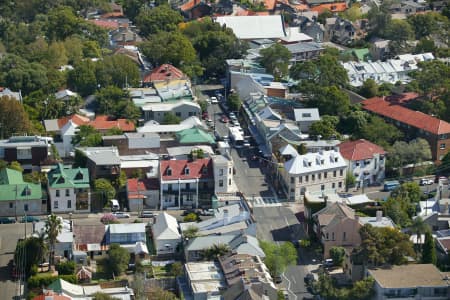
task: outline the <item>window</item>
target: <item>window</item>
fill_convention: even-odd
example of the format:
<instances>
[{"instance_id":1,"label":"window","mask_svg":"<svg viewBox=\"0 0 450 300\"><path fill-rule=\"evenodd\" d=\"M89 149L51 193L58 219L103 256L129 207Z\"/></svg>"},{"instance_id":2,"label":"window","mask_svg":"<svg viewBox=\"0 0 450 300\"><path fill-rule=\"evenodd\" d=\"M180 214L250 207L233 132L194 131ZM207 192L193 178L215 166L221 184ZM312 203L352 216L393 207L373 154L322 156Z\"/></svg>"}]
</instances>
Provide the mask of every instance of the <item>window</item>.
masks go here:
<instances>
[{"instance_id":1,"label":"window","mask_svg":"<svg viewBox=\"0 0 450 300\"><path fill-rule=\"evenodd\" d=\"M181 117L181 112L177 112L174 114L178 117Z\"/></svg>"},{"instance_id":2,"label":"window","mask_svg":"<svg viewBox=\"0 0 450 300\"><path fill-rule=\"evenodd\" d=\"M17 150L17 158L18 160L25 159L32 159L31 147L18 147Z\"/></svg>"},{"instance_id":3,"label":"window","mask_svg":"<svg viewBox=\"0 0 450 300\"><path fill-rule=\"evenodd\" d=\"M441 143L440 145L440 149L445 149L446 147L445 143Z\"/></svg>"},{"instance_id":4,"label":"window","mask_svg":"<svg viewBox=\"0 0 450 300\"><path fill-rule=\"evenodd\" d=\"M337 173L336 169L334 172L333 170L333 177L336 177Z\"/></svg>"},{"instance_id":5,"label":"window","mask_svg":"<svg viewBox=\"0 0 450 300\"><path fill-rule=\"evenodd\" d=\"M172 172L171 168L167 168L166 173L167 176L172 176Z\"/></svg>"},{"instance_id":6,"label":"window","mask_svg":"<svg viewBox=\"0 0 450 300\"><path fill-rule=\"evenodd\" d=\"M312 181L315 181L315 174L312 174L311 177Z\"/></svg>"},{"instance_id":7,"label":"window","mask_svg":"<svg viewBox=\"0 0 450 300\"><path fill-rule=\"evenodd\" d=\"M66 197L70 196L70 190L68 189L66 189L65 192Z\"/></svg>"},{"instance_id":8,"label":"window","mask_svg":"<svg viewBox=\"0 0 450 300\"><path fill-rule=\"evenodd\" d=\"M290 191L291 193L295 193L295 189L293 188L291 188Z\"/></svg>"},{"instance_id":9,"label":"window","mask_svg":"<svg viewBox=\"0 0 450 300\"><path fill-rule=\"evenodd\" d=\"M58 201L54 201L54 208L57 209L58 209Z\"/></svg>"},{"instance_id":10,"label":"window","mask_svg":"<svg viewBox=\"0 0 450 300\"><path fill-rule=\"evenodd\" d=\"M67 208L71 208L71 200L68 200L67 203Z\"/></svg>"},{"instance_id":11,"label":"window","mask_svg":"<svg viewBox=\"0 0 450 300\"><path fill-rule=\"evenodd\" d=\"M338 162L338 157L335 157L334 160L334 162Z\"/></svg>"},{"instance_id":12,"label":"window","mask_svg":"<svg viewBox=\"0 0 450 300\"><path fill-rule=\"evenodd\" d=\"M208 169L205 165L202 169L202 174L207 174L208 173Z\"/></svg>"},{"instance_id":13,"label":"window","mask_svg":"<svg viewBox=\"0 0 450 300\"><path fill-rule=\"evenodd\" d=\"M231 176L232 172L232 168L229 168L229 173Z\"/></svg>"},{"instance_id":14,"label":"window","mask_svg":"<svg viewBox=\"0 0 450 300\"><path fill-rule=\"evenodd\" d=\"M358 161L355 163L356 167L359 167L360 166L360 162Z\"/></svg>"},{"instance_id":15,"label":"window","mask_svg":"<svg viewBox=\"0 0 450 300\"><path fill-rule=\"evenodd\" d=\"M332 234L332 240L335 240L335 235L333 231Z\"/></svg>"},{"instance_id":16,"label":"window","mask_svg":"<svg viewBox=\"0 0 450 300\"><path fill-rule=\"evenodd\" d=\"M328 241L329 237L329 233L326 233L326 238Z\"/></svg>"},{"instance_id":17,"label":"window","mask_svg":"<svg viewBox=\"0 0 450 300\"><path fill-rule=\"evenodd\" d=\"M322 183L321 188L322 191L325 190L325 184L324 186Z\"/></svg>"},{"instance_id":18,"label":"window","mask_svg":"<svg viewBox=\"0 0 450 300\"><path fill-rule=\"evenodd\" d=\"M232 185L232 181L230 177L229 181L229 185Z\"/></svg>"},{"instance_id":19,"label":"window","mask_svg":"<svg viewBox=\"0 0 450 300\"><path fill-rule=\"evenodd\" d=\"M319 173L318 174L318 179L321 180L321 175L323 174Z\"/></svg>"},{"instance_id":20,"label":"window","mask_svg":"<svg viewBox=\"0 0 450 300\"><path fill-rule=\"evenodd\" d=\"M346 239L346 232L343 232L343 241L347 240Z\"/></svg>"},{"instance_id":21,"label":"window","mask_svg":"<svg viewBox=\"0 0 450 300\"><path fill-rule=\"evenodd\" d=\"M224 174L224 170L223 169L219 169L219 176L223 176Z\"/></svg>"},{"instance_id":22,"label":"window","mask_svg":"<svg viewBox=\"0 0 450 300\"><path fill-rule=\"evenodd\" d=\"M58 197L60 197L60 190L56 190L55 192L55 196Z\"/></svg>"},{"instance_id":23,"label":"window","mask_svg":"<svg viewBox=\"0 0 450 300\"><path fill-rule=\"evenodd\" d=\"M341 169L340 172L340 176L343 176L343 169Z\"/></svg>"},{"instance_id":24,"label":"window","mask_svg":"<svg viewBox=\"0 0 450 300\"><path fill-rule=\"evenodd\" d=\"M172 191L172 184L168 184L168 191Z\"/></svg>"},{"instance_id":25,"label":"window","mask_svg":"<svg viewBox=\"0 0 450 300\"><path fill-rule=\"evenodd\" d=\"M192 112L188 112L188 115L191 116L196 115Z\"/></svg>"},{"instance_id":26,"label":"window","mask_svg":"<svg viewBox=\"0 0 450 300\"><path fill-rule=\"evenodd\" d=\"M302 183L302 176L299 176L299 183Z\"/></svg>"},{"instance_id":27,"label":"window","mask_svg":"<svg viewBox=\"0 0 450 300\"><path fill-rule=\"evenodd\" d=\"M186 175L189 175L190 171L190 170L187 166L184 171L185 176Z\"/></svg>"},{"instance_id":28,"label":"window","mask_svg":"<svg viewBox=\"0 0 450 300\"><path fill-rule=\"evenodd\" d=\"M309 175L305 175L305 182L308 182L309 180Z\"/></svg>"},{"instance_id":29,"label":"window","mask_svg":"<svg viewBox=\"0 0 450 300\"><path fill-rule=\"evenodd\" d=\"M338 182L338 187L341 188L342 188L342 182Z\"/></svg>"},{"instance_id":30,"label":"window","mask_svg":"<svg viewBox=\"0 0 450 300\"><path fill-rule=\"evenodd\" d=\"M188 190L190 190L190 183L186 183L185 185L185 189Z\"/></svg>"},{"instance_id":31,"label":"window","mask_svg":"<svg viewBox=\"0 0 450 300\"><path fill-rule=\"evenodd\" d=\"M327 172L324 172L324 177L326 180L327 176Z\"/></svg>"},{"instance_id":32,"label":"window","mask_svg":"<svg viewBox=\"0 0 450 300\"><path fill-rule=\"evenodd\" d=\"M223 180L221 180L223 179L219 180L219 187L223 187Z\"/></svg>"},{"instance_id":33,"label":"window","mask_svg":"<svg viewBox=\"0 0 450 300\"><path fill-rule=\"evenodd\" d=\"M10 201L9 206L10 209L13 208L13 203L11 202Z\"/></svg>"},{"instance_id":34,"label":"window","mask_svg":"<svg viewBox=\"0 0 450 300\"><path fill-rule=\"evenodd\" d=\"M295 183L295 177L291 177L290 180L292 185L293 184Z\"/></svg>"},{"instance_id":35,"label":"window","mask_svg":"<svg viewBox=\"0 0 450 300\"><path fill-rule=\"evenodd\" d=\"M28 208L29 210L28 204L24 204L24 211L28 211Z\"/></svg>"},{"instance_id":36,"label":"window","mask_svg":"<svg viewBox=\"0 0 450 300\"><path fill-rule=\"evenodd\" d=\"M335 183L333 181L332 186L333 190L335 187Z\"/></svg>"},{"instance_id":37,"label":"window","mask_svg":"<svg viewBox=\"0 0 450 300\"><path fill-rule=\"evenodd\" d=\"M321 159L320 161L321 165L324 165L324 159Z\"/></svg>"}]
</instances>

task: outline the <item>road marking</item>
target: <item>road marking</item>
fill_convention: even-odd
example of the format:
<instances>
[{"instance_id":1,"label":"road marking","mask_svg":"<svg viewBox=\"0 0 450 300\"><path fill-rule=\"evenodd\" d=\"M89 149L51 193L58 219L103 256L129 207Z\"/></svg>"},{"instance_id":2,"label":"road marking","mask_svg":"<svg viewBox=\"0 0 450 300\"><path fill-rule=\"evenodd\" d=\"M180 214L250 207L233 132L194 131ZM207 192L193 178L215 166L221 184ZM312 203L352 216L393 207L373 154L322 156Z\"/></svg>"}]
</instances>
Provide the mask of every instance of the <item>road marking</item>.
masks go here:
<instances>
[{"instance_id":1,"label":"road marking","mask_svg":"<svg viewBox=\"0 0 450 300\"><path fill-rule=\"evenodd\" d=\"M286 277L284 273L282 275L288 283L287 291L293 295L295 300L297 300L297 298L296 294L291 291L290 288L291 284L290 280Z\"/></svg>"}]
</instances>

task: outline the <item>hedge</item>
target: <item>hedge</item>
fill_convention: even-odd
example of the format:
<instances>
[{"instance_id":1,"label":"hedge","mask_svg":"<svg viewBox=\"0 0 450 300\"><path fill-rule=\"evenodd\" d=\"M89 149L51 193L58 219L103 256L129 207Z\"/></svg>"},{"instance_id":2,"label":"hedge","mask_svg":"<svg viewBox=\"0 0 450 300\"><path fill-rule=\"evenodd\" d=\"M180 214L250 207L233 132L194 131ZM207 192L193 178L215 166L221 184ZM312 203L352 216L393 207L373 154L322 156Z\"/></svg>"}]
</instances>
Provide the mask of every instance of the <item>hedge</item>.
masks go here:
<instances>
[{"instance_id":1,"label":"hedge","mask_svg":"<svg viewBox=\"0 0 450 300\"><path fill-rule=\"evenodd\" d=\"M58 279L62 279L71 283L76 284L77 280L76 275L62 275L58 276L52 275L36 275L30 277L27 282L28 282L28 288L32 289L35 288L47 287L48 286L56 280Z\"/></svg>"}]
</instances>

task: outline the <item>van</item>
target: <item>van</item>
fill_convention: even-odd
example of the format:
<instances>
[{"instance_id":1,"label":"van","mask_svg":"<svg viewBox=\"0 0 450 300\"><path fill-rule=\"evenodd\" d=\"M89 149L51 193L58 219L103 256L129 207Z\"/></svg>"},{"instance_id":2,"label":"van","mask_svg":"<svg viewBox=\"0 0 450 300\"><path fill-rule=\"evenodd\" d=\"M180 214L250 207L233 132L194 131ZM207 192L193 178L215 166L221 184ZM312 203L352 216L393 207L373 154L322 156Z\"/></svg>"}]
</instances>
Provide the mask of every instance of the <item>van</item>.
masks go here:
<instances>
[{"instance_id":1,"label":"van","mask_svg":"<svg viewBox=\"0 0 450 300\"><path fill-rule=\"evenodd\" d=\"M392 191L396 189L396 188L400 186L400 185L399 181L395 180L391 181L387 181L384 183L384 187L383 190L386 191Z\"/></svg>"},{"instance_id":2,"label":"van","mask_svg":"<svg viewBox=\"0 0 450 300\"><path fill-rule=\"evenodd\" d=\"M120 210L120 206L118 200L114 199L111 199L110 201L111 205L111 209L112 211L116 211Z\"/></svg>"}]
</instances>

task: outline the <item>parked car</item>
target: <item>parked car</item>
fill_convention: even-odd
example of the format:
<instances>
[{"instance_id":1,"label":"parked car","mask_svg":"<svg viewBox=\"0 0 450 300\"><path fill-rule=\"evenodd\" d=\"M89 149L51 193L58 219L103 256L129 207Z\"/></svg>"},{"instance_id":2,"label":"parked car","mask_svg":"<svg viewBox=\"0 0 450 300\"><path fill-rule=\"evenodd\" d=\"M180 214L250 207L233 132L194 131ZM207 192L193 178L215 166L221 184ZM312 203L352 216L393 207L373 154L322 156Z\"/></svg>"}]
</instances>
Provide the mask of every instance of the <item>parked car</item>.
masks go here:
<instances>
[{"instance_id":1,"label":"parked car","mask_svg":"<svg viewBox=\"0 0 450 300\"><path fill-rule=\"evenodd\" d=\"M26 216L22 217L21 222L22 223L26 223L24 222L30 223L34 222L38 222L41 220L37 217L32 216L28 216L24 217Z\"/></svg>"},{"instance_id":2,"label":"parked car","mask_svg":"<svg viewBox=\"0 0 450 300\"><path fill-rule=\"evenodd\" d=\"M220 120L222 121L220 122L227 123L230 121L228 117L224 115L223 115Z\"/></svg>"},{"instance_id":3,"label":"parked car","mask_svg":"<svg viewBox=\"0 0 450 300\"><path fill-rule=\"evenodd\" d=\"M432 185L434 183L432 179L425 178L421 178L420 181L420 185Z\"/></svg>"},{"instance_id":4,"label":"parked car","mask_svg":"<svg viewBox=\"0 0 450 300\"><path fill-rule=\"evenodd\" d=\"M212 98L211 96L211 103L213 104L217 104L218 103L218 99L217 98L213 96Z\"/></svg>"},{"instance_id":5,"label":"parked car","mask_svg":"<svg viewBox=\"0 0 450 300\"><path fill-rule=\"evenodd\" d=\"M156 216L152 211L147 211L143 210L145 211L141 211L139 215L140 218L152 218Z\"/></svg>"},{"instance_id":6,"label":"parked car","mask_svg":"<svg viewBox=\"0 0 450 300\"><path fill-rule=\"evenodd\" d=\"M204 120L209 119L209 116L207 112L204 112L202 115L202 119Z\"/></svg>"},{"instance_id":7,"label":"parked car","mask_svg":"<svg viewBox=\"0 0 450 300\"><path fill-rule=\"evenodd\" d=\"M14 223L16 222L14 218L2 217L0 219L0 224L9 224Z\"/></svg>"},{"instance_id":8,"label":"parked car","mask_svg":"<svg viewBox=\"0 0 450 300\"><path fill-rule=\"evenodd\" d=\"M304 278L304 280L305 284L309 285L309 284L313 283L315 279L313 274L312 273L308 273Z\"/></svg>"},{"instance_id":9,"label":"parked car","mask_svg":"<svg viewBox=\"0 0 450 300\"><path fill-rule=\"evenodd\" d=\"M279 275L277 275L273 277L274 283L278 284L282 282L282 277Z\"/></svg>"},{"instance_id":10,"label":"parked car","mask_svg":"<svg viewBox=\"0 0 450 300\"><path fill-rule=\"evenodd\" d=\"M130 215L128 213L120 212L114 212L113 215L117 218L119 219L124 218L130 218Z\"/></svg>"}]
</instances>

